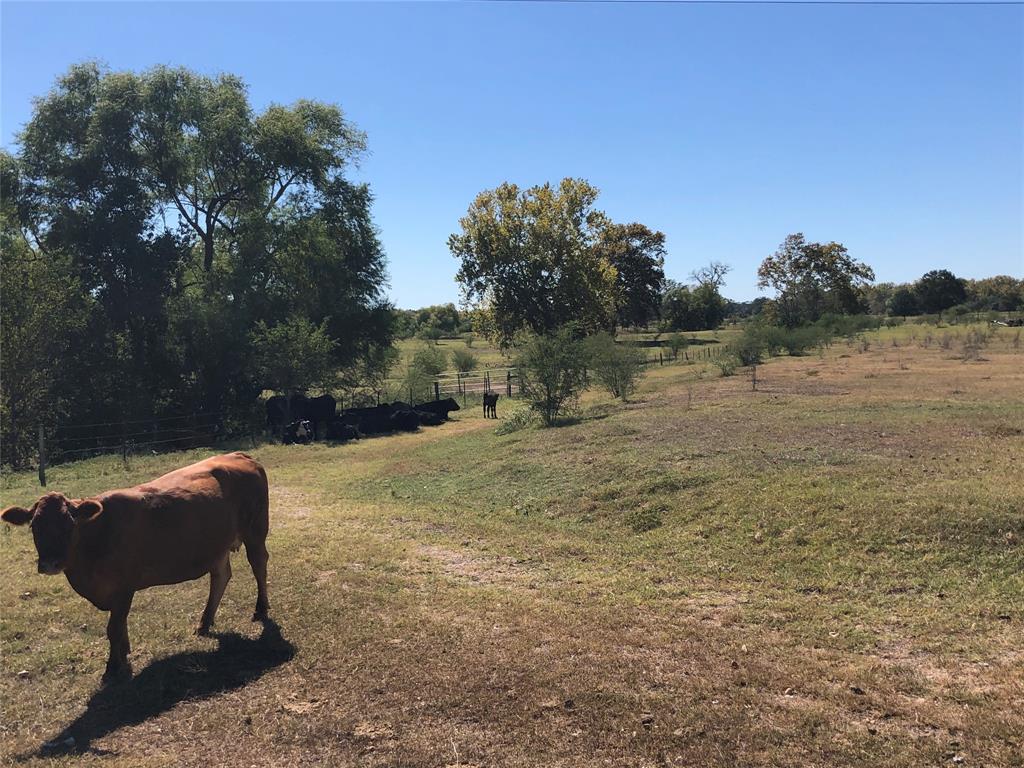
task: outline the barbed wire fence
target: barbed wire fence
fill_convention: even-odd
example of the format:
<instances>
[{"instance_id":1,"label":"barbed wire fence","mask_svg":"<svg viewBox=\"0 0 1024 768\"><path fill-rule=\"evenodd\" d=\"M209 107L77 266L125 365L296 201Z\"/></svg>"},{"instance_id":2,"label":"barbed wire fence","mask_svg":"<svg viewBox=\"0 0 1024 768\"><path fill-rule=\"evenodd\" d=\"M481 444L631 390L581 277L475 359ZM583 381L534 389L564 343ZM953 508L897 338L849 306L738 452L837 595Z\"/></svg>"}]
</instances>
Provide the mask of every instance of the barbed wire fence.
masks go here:
<instances>
[{"instance_id":1,"label":"barbed wire fence","mask_svg":"<svg viewBox=\"0 0 1024 768\"><path fill-rule=\"evenodd\" d=\"M38 425L38 470L40 485L46 486L46 467L56 464L118 453L127 465L132 455L153 454L211 446L222 440L240 435L226 433L222 413L206 412L170 415L140 419L61 425L49 428ZM388 399L401 400L407 397L410 405L452 397L464 407L481 403L484 393L496 393L512 399L522 393L519 370L513 366L496 366L467 371L447 371L413 384L406 379L388 379L374 386L368 384L340 396L338 404L341 409L358 405L379 404ZM727 345L715 343L684 347L674 352L663 347L637 347L644 352L644 366L664 365L676 362L702 362L716 360L728 351ZM255 444L257 428L252 424L244 434ZM652 356L648 350L657 348L657 356Z\"/></svg>"},{"instance_id":2,"label":"barbed wire fence","mask_svg":"<svg viewBox=\"0 0 1024 768\"><path fill-rule=\"evenodd\" d=\"M183 414L130 420L59 425L48 430L40 424L38 431L38 468L40 484L46 486L46 468L55 464L119 453L126 464L132 455L183 450L211 445L225 436L220 412Z\"/></svg>"}]
</instances>

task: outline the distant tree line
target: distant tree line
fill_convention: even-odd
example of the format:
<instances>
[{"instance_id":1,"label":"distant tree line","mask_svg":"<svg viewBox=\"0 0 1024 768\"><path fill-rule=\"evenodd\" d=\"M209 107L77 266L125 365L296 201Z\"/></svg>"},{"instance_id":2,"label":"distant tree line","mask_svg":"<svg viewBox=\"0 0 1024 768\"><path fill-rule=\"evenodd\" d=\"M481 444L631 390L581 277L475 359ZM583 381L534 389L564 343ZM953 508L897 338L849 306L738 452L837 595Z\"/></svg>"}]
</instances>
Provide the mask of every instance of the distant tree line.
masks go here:
<instances>
[{"instance_id":1,"label":"distant tree line","mask_svg":"<svg viewBox=\"0 0 1024 768\"><path fill-rule=\"evenodd\" d=\"M72 67L36 104L30 121L19 135L16 154L0 154L0 235L4 314L0 330L0 431L5 463L22 466L31 455L37 426L132 421L188 412L217 412L228 420L248 418L262 389L294 390L365 378L388 362L394 318L384 298L385 258L370 214L371 190L346 178L347 169L364 153L366 140L335 105L305 100L253 111L243 82L230 74L209 78L184 69L159 67L140 73L110 71L92 63Z\"/></svg>"},{"instance_id":2,"label":"distant tree line","mask_svg":"<svg viewBox=\"0 0 1024 768\"><path fill-rule=\"evenodd\" d=\"M905 284L879 283L865 288L865 298L870 314L901 316L936 314L944 312L959 314L974 312L1011 312L1024 311L1024 280L1004 275L975 280L956 277L952 272L943 269L930 271L914 282Z\"/></svg>"},{"instance_id":3,"label":"distant tree line","mask_svg":"<svg viewBox=\"0 0 1024 768\"><path fill-rule=\"evenodd\" d=\"M457 337L463 334L472 332L473 328L471 313L459 311L454 304L448 303L411 310L394 308L393 313L394 319L393 332L397 338L418 338L428 340Z\"/></svg>"}]
</instances>

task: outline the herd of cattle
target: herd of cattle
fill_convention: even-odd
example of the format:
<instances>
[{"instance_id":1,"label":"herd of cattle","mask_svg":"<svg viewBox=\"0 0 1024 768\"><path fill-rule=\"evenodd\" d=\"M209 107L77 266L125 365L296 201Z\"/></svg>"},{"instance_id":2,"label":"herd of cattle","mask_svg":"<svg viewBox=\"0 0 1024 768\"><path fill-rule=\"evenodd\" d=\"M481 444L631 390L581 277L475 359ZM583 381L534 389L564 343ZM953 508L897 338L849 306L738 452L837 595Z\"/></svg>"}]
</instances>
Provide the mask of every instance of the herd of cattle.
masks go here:
<instances>
[{"instance_id":1,"label":"herd of cattle","mask_svg":"<svg viewBox=\"0 0 1024 768\"><path fill-rule=\"evenodd\" d=\"M313 440L345 441L368 435L374 435L403 431L414 431L421 426L436 426L447 420L450 412L460 410L458 403L450 398L412 405L400 401L369 407L338 410L336 400L329 395L310 398L295 393L288 399L280 395L269 398L266 403L267 428L275 434L280 434L284 443L307 443ZM490 404L491 408L487 411L488 399L485 395L485 412L493 414L498 395L493 393L486 393L492 396Z\"/></svg>"}]
</instances>

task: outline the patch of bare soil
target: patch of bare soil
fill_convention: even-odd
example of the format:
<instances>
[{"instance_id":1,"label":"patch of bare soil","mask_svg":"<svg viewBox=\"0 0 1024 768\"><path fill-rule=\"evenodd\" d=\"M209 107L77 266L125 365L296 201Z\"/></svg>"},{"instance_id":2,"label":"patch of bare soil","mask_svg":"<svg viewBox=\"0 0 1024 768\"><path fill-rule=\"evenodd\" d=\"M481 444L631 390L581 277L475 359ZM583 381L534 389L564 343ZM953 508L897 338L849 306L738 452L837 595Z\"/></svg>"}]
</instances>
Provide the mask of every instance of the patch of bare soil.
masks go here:
<instances>
[{"instance_id":1,"label":"patch of bare soil","mask_svg":"<svg viewBox=\"0 0 1024 768\"><path fill-rule=\"evenodd\" d=\"M418 557L418 561L408 561L408 568L414 573L432 572L438 569L447 576L466 583L485 585L523 585L532 576L528 565L511 557L501 556L484 556L468 547L460 549L424 544L415 546L413 551ZM425 569L423 560L427 561Z\"/></svg>"},{"instance_id":2,"label":"patch of bare soil","mask_svg":"<svg viewBox=\"0 0 1024 768\"><path fill-rule=\"evenodd\" d=\"M281 485L270 485L270 508L271 526L275 517L282 517L299 520L311 517L314 503L307 494L292 487Z\"/></svg>"}]
</instances>

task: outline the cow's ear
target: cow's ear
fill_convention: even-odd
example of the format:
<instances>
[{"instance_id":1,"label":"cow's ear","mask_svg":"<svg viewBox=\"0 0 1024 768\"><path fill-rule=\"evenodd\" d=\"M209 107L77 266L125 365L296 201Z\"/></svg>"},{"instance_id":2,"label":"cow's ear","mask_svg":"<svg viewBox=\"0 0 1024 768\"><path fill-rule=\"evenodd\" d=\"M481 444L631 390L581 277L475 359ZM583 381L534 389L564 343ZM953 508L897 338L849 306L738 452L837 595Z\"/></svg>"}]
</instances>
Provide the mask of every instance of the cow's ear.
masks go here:
<instances>
[{"instance_id":1,"label":"cow's ear","mask_svg":"<svg viewBox=\"0 0 1024 768\"><path fill-rule=\"evenodd\" d=\"M32 519L32 511L18 506L13 506L5 509L0 513L0 519L10 524L19 526L27 524Z\"/></svg>"},{"instance_id":2,"label":"cow's ear","mask_svg":"<svg viewBox=\"0 0 1024 768\"><path fill-rule=\"evenodd\" d=\"M103 511L103 506L99 501L88 499L73 503L69 503L70 510L73 517L78 521L83 521L92 520Z\"/></svg>"}]
</instances>

